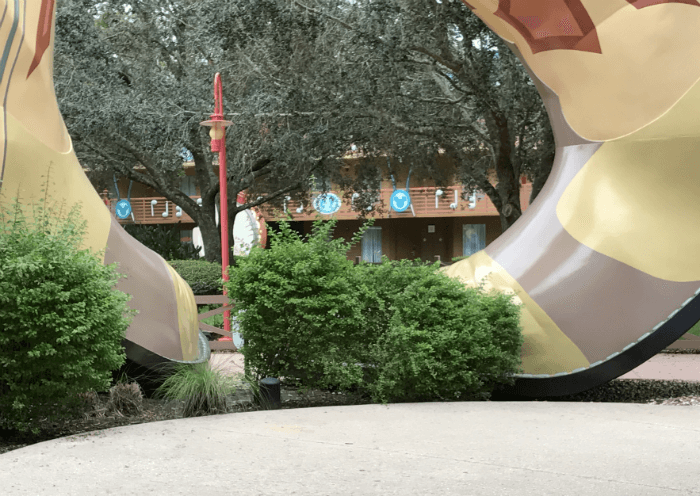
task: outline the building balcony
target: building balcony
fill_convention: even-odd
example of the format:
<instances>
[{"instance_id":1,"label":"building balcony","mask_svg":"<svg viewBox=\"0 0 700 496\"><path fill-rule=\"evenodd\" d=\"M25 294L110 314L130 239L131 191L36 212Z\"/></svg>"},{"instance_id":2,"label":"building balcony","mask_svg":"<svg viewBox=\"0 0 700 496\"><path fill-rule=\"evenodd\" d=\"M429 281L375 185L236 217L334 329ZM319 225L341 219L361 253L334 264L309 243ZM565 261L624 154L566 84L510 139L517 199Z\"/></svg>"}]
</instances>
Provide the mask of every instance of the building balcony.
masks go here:
<instances>
[{"instance_id":1,"label":"building balcony","mask_svg":"<svg viewBox=\"0 0 700 496\"><path fill-rule=\"evenodd\" d=\"M117 219L121 225L130 224L143 224L148 225L161 224L194 223L193 219L172 202L162 197L140 197L131 199L132 214L125 219ZM110 199L110 211L115 215L115 207L118 200ZM200 197L190 197L196 199Z\"/></svg>"},{"instance_id":2,"label":"building balcony","mask_svg":"<svg viewBox=\"0 0 700 496\"><path fill-rule=\"evenodd\" d=\"M441 196L436 194L439 188L433 187L409 188L412 208L400 213L390 208L390 199L393 192L392 188L382 189L372 209L366 212L367 216L379 219L410 218L417 217L424 218L437 217L498 216L497 209L486 195L476 195L470 209L470 201L462 199L462 188L444 188ZM132 214L126 219L118 219L121 224L161 224L194 223L190 216L178 208L176 204L161 197L131 198ZM261 206L262 215L269 221L283 220L288 212L294 221L305 221L314 220L318 214L311 205L301 204L295 200L283 201L283 208L276 208L266 205ZM343 193L336 191L331 191L341 199L340 209L332 215L322 216L342 220L356 220L360 213L353 205L352 199L343 198ZM521 186L521 209L526 210L532 188L532 184L528 183ZM111 199L110 210L114 213L117 200ZM199 196L191 196L196 200Z\"/></svg>"},{"instance_id":3,"label":"building balcony","mask_svg":"<svg viewBox=\"0 0 700 496\"><path fill-rule=\"evenodd\" d=\"M394 190L390 188L380 190L378 201L373 204L372 209L366 212L366 216L382 219L448 217L483 216L499 216L497 209L486 195L476 195L473 202L462 199L462 188L444 188L441 195L436 194L440 188L432 187L408 188L411 199L411 208L399 213L390 208L390 199ZM291 216L293 221L305 221L314 220L319 213L310 205L305 205L293 200L288 200L281 210L265 206L261 209L264 217L268 220L273 221L285 218L287 213ZM350 220L357 219L360 213L353 205L351 200L344 198L340 192L330 191L342 199L339 211L323 217L332 217L342 220ZM524 211L528 205L532 184L528 183L521 187L521 207Z\"/></svg>"}]
</instances>

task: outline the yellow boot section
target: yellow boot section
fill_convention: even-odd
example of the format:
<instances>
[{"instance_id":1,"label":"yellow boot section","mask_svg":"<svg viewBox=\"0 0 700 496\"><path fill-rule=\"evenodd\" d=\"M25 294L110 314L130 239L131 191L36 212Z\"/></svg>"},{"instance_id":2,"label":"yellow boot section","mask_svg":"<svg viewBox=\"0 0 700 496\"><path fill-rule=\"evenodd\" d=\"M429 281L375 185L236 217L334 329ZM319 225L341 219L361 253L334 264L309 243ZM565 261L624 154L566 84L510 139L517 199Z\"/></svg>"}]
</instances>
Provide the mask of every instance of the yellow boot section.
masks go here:
<instances>
[{"instance_id":1,"label":"yellow boot section","mask_svg":"<svg viewBox=\"0 0 700 496\"><path fill-rule=\"evenodd\" d=\"M527 294L517 282L498 264L482 250L465 260L455 263L443 270L447 275L460 280L470 287L477 287L481 285L487 290L494 290L512 295L515 303L521 306L520 322L523 332L524 342L521 354L523 371L526 374L540 375L544 374L551 375L571 372L582 367L588 367L590 363L580 350Z\"/></svg>"},{"instance_id":2,"label":"yellow boot section","mask_svg":"<svg viewBox=\"0 0 700 496\"><path fill-rule=\"evenodd\" d=\"M626 137L603 144L568 186L557 205L557 216L567 232L579 242L603 254L660 279L678 282L700 281L700 232L696 227L700 218L700 85L698 82L676 105L660 118L643 129Z\"/></svg>"},{"instance_id":3,"label":"yellow boot section","mask_svg":"<svg viewBox=\"0 0 700 496\"><path fill-rule=\"evenodd\" d=\"M175 270L170 265L166 263L174 285L177 304L179 331L183 357L183 361L193 361L199 357L198 344L199 335L198 318L198 313L193 292L189 286Z\"/></svg>"},{"instance_id":4,"label":"yellow boot section","mask_svg":"<svg viewBox=\"0 0 700 496\"><path fill-rule=\"evenodd\" d=\"M14 198L18 198L21 204L26 205L37 202L46 195L42 190L48 188L48 205L61 206L68 210L76 204L81 204L81 216L87 222L86 231L82 248L88 248L96 252L103 251L106 247L110 224L110 212L102 202L84 173L71 147L64 153L57 152L39 140L8 112L6 116L7 124L7 149L5 175L0 196L0 204L12 204Z\"/></svg>"}]
</instances>

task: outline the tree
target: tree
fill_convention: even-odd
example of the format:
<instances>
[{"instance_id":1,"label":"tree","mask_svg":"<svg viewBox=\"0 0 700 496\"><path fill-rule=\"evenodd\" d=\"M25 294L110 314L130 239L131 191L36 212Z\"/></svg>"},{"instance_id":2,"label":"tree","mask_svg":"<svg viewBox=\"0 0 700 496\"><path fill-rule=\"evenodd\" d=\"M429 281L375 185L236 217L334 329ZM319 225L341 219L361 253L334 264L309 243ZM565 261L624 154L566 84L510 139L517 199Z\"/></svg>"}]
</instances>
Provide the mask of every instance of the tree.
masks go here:
<instances>
[{"instance_id":1,"label":"tree","mask_svg":"<svg viewBox=\"0 0 700 496\"><path fill-rule=\"evenodd\" d=\"M230 225L238 211L280 199L292 191L302 196L309 188L309 176L333 175L340 155L350 147L353 129L362 124L352 124L356 107L345 106L341 95L331 96L314 88L326 72L339 69L325 64L334 57L333 32L341 27L312 15L302 15L276 0L241 0L222 4L213 0L175 1L148 0L126 4L117 1L67 0L58 6L55 65L55 80L59 102L79 159L96 174L117 174L147 185L182 208L201 228L208 260L220 260L220 236L214 220L219 186L207 135L198 123L208 118L207 109L213 109L212 84L214 73L221 72L225 87L225 107L234 123L227 132ZM177 157L183 146L191 151L202 200L201 207L179 188L183 162ZM246 205L235 206L237 192L245 190L249 194Z\"/></svg>"},{"instance_id":2,"label":"tree","mask_svg":"<svg viewBox=\"0 0 700 496\"><path fill-rule=\"evenodd\" d=\"M61 107L80 159L94 171L125 176L149 186L178 205L201 226L208 259L216 261L221 246L213 215L219 186L205 131L198 125L212 106L211 83L215 72L221 72L225 87L225 107L234 123L227 132L230 220L242 209L268 202L279 202L287 193L304 198L310 187L309 177L329 178L350 191L367 189L377 175L376 166L364 164L354 178L341 177L339 164L343 155L354 145L367 157L385 155L409 164L414 172L448 184L452 172L444 168L445 158L452 161L466 185L484 190L499 210L504 230L520 216L520 174L529 174L535 182L548 173L553 155L552 140L543 106L524 69L503 43L460 3L425 0L360 0L341 2L326 0L233 0L222 4L213 0L146 0L124 4L115 0L67 0L58 6L56 50L56 87ZM203 202L201 208L177 187L182 172L178 154L183 146L192 152ZM233 200L242 189L248 192L248 203L237 208Z\"/></svg>"},{"instance_id":3,"label":"tree","mask_svg":"<svg viewBox=\"0 0 700 496\"><path fill-rule=\"evenodd\" d=\"M503 231L520 217L520 175L527 175L534 184L531 200L536 196L550 172L554 156L554 140L545 109L533 83L521 63L500 38L494 35L462 2L426 0L357 0L343 9L333 8L331 0L315 1L313 7L304 1L290 0L298 9L336 20L349 34L344 43L354 48L349 52L362 67L364 88L365 100L368 112L384 123L382 136L374 136L370 147L424 166L434 178L440 180L441 172L435 161L438 156L447 156L454 162L465 185L485 191L500 213Z\"/></svg>"}]
</instances>

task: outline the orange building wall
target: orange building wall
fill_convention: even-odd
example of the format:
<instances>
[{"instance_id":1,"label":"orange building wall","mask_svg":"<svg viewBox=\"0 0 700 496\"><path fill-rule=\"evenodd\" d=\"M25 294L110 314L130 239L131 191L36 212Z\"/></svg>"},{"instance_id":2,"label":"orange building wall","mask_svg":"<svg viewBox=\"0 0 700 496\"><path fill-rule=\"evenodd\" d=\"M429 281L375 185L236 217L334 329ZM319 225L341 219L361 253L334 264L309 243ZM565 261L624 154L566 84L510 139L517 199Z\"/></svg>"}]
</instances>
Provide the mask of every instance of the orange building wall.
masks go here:
<instances>
[{"instance_id":1,"label":"orange building wall","mask_svg":"<svg viewBox=\"0 0 700 496\"><path fill-rule=\"evenodd\" d=\"M382 228L382 254L392 259L420 259L426 261L435 261L435 256L439 255L442 262L449 262L455 257L462 256L462 224L486 224L486 241L487 245L498 237L501 233L500 218L490 216L488 217L377 219L372 226ZM335 240L341 237L348 241L360 229L362 222L358 220L338 221L334 235ZM361 243L357 243L348 253L348 258L352 260L362 255ZM305 233L310 232L312 222L306 221L303 228ZM428 225L435 225L435 233L428 233Z\"/></svg>"}]
</instances>

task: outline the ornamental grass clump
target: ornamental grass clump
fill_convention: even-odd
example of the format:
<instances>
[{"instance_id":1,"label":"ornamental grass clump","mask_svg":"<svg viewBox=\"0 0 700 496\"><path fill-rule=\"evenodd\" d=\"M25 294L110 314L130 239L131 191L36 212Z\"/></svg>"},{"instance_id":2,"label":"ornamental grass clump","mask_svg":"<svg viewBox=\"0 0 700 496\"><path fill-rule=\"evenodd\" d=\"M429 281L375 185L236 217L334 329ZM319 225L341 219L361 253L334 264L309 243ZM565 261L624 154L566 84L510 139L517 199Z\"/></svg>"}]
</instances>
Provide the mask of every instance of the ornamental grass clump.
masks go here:
<instances>
[{"instance_id":1,"label":"ornamental grass clump","mask_svg":"<svg viewBox=\"0 0 700 496\"><path fill-rule=\"evenodd\" d=\"M172 372L156 390L156 397L183 402L183 417L191 417L223 413L227 412L227 397L235 392L236 388L234 379L225 375L220 371L212 368L208 362L196 364L176 364L173 368Z\"/></svg>"},{"instance_id":2,"label":"ornamental grass clump","mask_svg":"<svg viewBox=\"0 0 700 496\"><path fill-rule=\"evenodd\" d=\"M133 311L127 308L128 295L114 289L119 276L115 271L116 264L105 266L100 255L81 248L86 226L77 207L68 210L46 206L44 199L30 209L24 207L17 201L10 207L0 205L0 428L36 432L37 419L54 419L72 413L79 405L79 393L108 390L111 382L111 373L126 361L122 342Z\"/></svg>"},{"instance_id":3,"label":"ornamental grass clump","mask_svg":"<svg viewBox=\"0 0 700 496\"><path fill-rule=\"evenodd\" d=\"M141 413L143 405L143 393L138 383L134 382L127 383L123 382L119 382L110 388L109 393L109 397L106 409L108 413L115 413L120 416L136 415Z\"/></svg>"}]
</instances>

